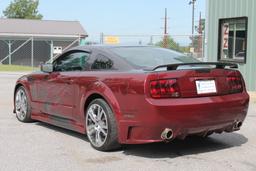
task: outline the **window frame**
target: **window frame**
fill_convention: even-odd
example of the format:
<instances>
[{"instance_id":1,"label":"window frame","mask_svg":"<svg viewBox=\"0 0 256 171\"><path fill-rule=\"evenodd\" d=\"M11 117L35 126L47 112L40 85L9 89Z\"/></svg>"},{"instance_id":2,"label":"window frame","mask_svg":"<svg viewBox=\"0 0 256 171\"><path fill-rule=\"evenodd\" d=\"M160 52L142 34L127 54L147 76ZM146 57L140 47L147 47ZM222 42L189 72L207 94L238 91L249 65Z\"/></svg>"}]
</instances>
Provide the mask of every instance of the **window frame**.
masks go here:
<instances>
[{"instance_id":1,"label":"window frame","mask_svg":"<svg viewBox=\"0 0 256 171\"><path fill-rule=\"evenodd\" d=\"M70 54L79 53L85 53L89 55L87 61L88 62L91 56L91 52L79 50L71 50L73 51L69 51L62 54L56 59L54 60L52 64L53 64L53 72L69 72L82 71L86 71L86 69L79 70L76 70L72 71L74 70L66 71L56 71L55 68L55 63L57 63L59 59L60 60L61 60L66 57L70 55ZM89 70L89 66L87 69L88 70Z\"/></svg>"},{"instance_id":2,"label":"window frame","mask_svg":"<svg viewBox=\"0 0 256 171\"><path fill-rule=\"evenodd\" d=\"M240 17L224 18L220 18L218 22L219 22L218 29L218 55L217 57L218 61L223 62L231 62L243 64L246 64L247 60L247 49L248 45L247 47L248 35L248 18L247 16L244 16ZM225 21L226 20L245 20L245 55L243 60L235 59L234 58L230 59L226 60L228 59L222 59L221 55L222 43L222 25L223 21Z\"/></svg>"}]
</instances>

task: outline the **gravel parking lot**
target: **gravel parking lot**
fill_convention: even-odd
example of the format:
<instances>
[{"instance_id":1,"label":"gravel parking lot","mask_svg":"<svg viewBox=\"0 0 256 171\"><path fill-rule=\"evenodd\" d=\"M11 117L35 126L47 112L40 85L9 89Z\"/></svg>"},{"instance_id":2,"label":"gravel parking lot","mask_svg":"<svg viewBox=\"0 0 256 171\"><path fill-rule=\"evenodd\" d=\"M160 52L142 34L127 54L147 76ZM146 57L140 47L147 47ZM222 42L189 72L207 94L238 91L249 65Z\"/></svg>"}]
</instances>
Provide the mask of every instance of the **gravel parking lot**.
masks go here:
<instances>
[{"instance_id":1,"label":"gravel parking lot","mask_svg":"<svg viewBox=\"0 0 256 171\"><path fill-rule=\"evenodd\" d=\"M256 115L256 102L255 98L251 100L249 113L241 131L233 133L215 134L206 139L198 138L189 138L183 141L176 140L168 144L162 143L142 145L127 145L121 150L107 153L99 152L91 148L87 139L84 135L38 122L26 124L18 122L13 113L12 115L12 102L13 90L16 80L20 75L20 73L0 73L0 170L9 170L13 171L18 170L77 170L109 170L113 171L136 170L170 170L174 169L179 170L247 170L256 170L256 135L255 131Z\"/></svg>"}]
</instances>

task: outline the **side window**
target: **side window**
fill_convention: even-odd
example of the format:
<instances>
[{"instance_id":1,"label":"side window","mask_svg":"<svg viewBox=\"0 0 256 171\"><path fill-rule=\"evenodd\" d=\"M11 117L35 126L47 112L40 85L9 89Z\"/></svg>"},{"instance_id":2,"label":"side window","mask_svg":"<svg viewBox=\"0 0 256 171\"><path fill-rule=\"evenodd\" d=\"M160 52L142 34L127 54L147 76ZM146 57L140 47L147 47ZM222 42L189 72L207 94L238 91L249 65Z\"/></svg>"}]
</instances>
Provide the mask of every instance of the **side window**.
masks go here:
<instances>
[{"instance_id":1,"label":"side window","mask_svg":"<svg viewBox=\"0 0 256 171\"><path fill-rule=\"evenodd\" d=\"M89 57L89 53L83 52L72 52L74 53L70 53L65 56L62 57L56 60L58 61L54 62L54 71L80 71L85 70L85 69L87 65L87 61Z\"/></svg>"},{"instance_id":2,"label":"side window","mask_svg":"<svg viewBox=\"0 0 256 171\"><path fill-rule=\"evenodd\" d=\"M92 70L109 70L113 69L113 64L114 64L112 60L107 57L103 55L100 54L96 56L96 58L91 67Z\"/></svg>"}]
</instances>

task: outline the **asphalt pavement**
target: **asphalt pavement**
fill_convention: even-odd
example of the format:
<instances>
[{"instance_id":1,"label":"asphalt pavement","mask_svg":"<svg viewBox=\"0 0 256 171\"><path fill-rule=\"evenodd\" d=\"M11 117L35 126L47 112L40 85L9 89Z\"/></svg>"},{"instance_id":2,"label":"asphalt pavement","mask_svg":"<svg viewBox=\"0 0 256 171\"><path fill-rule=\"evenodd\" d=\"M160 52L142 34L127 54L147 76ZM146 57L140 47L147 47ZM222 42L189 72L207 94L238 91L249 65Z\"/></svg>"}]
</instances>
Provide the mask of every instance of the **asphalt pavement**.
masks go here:
<instances>
[{"instance_id":1,"label":"asphalt pavement","mask_svg":"<svg viewBox=\"0 0 256 171\"><path fill-rule=\"evenodd\" d=\"M12 105L13 91L16 79L20 77L21 73L16 73L0 72L0 171L24 171L29 170L34 171L38 170L53 171L71 171L75 170L82 171L106 170L115 171L138 171L143 170L147 171L176 170L219 170L256 171L256 99L251 99L249 112L241 130L234 133L215 134L206 139L193 137L183 140L176 140L170 143L160 143L141 145L126 145L120 150L112 152L100 152L93 149L90 145L86 136L67 130L39 122L25 124L18 121L12 112L13 108Z\"/></svg>"}]
</instances>

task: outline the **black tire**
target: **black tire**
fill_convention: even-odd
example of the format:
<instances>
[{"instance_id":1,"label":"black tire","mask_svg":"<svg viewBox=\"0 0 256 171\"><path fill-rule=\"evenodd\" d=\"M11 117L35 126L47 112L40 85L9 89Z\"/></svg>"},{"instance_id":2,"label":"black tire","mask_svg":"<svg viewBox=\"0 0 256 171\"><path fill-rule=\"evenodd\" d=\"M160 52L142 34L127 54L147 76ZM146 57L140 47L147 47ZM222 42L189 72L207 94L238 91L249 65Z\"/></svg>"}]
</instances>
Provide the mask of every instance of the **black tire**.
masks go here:
<instances>
[{"instance_id":1,"label":"black tire","mask_svg":"<svg viewBox=\"0 0 256 171\"><path fill-rule=\"evenodd\" d=\"M97 150L102 151L111 151L119 149L121 146L118 142L118 132L117 125L114 113L113 112L108 104L105 100L99 98L94 100L89 104L89 105L86 111L85 124L87 127L87 122L88 116L87 118L88 112L88 111L92 105L99 105L104 111L106 115L108 125L107 126L108 129L107 134L105 141L103 145L99 146L94 145L94 144L90 138L89 135L87 135L88 138L92 147ZM87 133L88 134L88 130Z\"/></svg>"},{"instance_id":2,"label":"black tire","mask_svg":"<svg viewBox=\"0 0 256 171\"><path fill-rule=\"evenodd\" d=\"M20 122L29 123L27 122L32 122L33 120L31 118L31 102L29 97L28 97L26 89L22 86L21 86L16 90L15 94L14 99L15 106L14 104L15 108L15 111L16 117ZM16 99L19 92L23 92L26 99L26 104L27 106L25 112L24 117L20 117L19 114L19 109L17 109L17 104L16 106L17 101Z\"/></svg>"}]
</instances>

